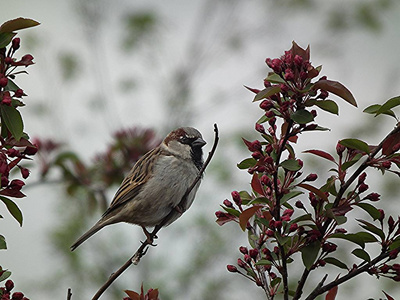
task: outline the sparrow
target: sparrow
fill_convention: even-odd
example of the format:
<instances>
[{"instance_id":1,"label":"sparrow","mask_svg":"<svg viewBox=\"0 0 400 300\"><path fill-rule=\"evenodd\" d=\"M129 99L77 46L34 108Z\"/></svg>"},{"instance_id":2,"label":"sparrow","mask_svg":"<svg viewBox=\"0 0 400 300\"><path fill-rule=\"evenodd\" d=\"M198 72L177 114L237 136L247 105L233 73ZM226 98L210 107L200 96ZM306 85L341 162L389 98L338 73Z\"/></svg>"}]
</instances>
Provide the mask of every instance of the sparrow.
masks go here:
<instances>
[{"instance_id":1,"label":"sparrow","mask_svg":"<svg viewBox=\"0 0 400 300\"><path fill-rule=\"evenodd\" d=\"M164 224L167 226L179 218L181 214L189 208L193 202L200 183L200 179L187 197L182 207L178 207L186 191L193 183L198 175L203 164L203 154L202 147L206 144L199 131L191 127L181 127L169 133L160 145L142 156L136 163L121 184L108 208L97 223L79 238L71 247L71 252L94 234L107 225L124 222L141 226L148 239L150 235L145 227L153 227L158 225L172 212L170 219Z\"/></svg>"}]
</instances>

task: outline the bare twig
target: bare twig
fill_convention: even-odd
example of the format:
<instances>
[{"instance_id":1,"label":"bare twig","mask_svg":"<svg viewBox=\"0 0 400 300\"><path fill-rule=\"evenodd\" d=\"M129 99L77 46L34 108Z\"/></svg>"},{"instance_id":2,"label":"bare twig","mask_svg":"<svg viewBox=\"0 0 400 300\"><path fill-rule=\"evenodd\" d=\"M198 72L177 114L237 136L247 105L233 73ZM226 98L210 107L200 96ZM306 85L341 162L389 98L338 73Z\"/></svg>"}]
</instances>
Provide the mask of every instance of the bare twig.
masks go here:
<instances>
[{"instance_id":1,"label":"bare twig","mask_svg":"<svg viewBox=\"0 0 400 300\"><path fill-rule=\"evenodd\" d=\"M67 295L67 300L71 300L72 298L72 293L71 288L68 288Z\"/></svg>"},{"instance_id":2,"label":"bare twig","mask_svg":"<svg viewBox=\"0 0 400 300\"><path fill-rule=\"evenodd\" d=\"M173 217L177 210L172 210L168 216L164 218L162 222L155 227L153 231L149 234L149 238L145 240L133 256L123 265L114 273L112 273L108 280L104 283L93 297L92 300L97 300L120 275L132 264L137 265L140 261L141 257L145 255L148 249L151 244L151 240L153 240L160 229L166 224L167 224L171 217ZM177 207L184 207L182 204L186 202L187 197L202 177L204 172L211 160L216 150L218 144L219 138L218 126L214 123L214 130L215 134L213 147L209 153L207 158L200 170L198 175L186 192Z\"/></svg>"}]
</instances>

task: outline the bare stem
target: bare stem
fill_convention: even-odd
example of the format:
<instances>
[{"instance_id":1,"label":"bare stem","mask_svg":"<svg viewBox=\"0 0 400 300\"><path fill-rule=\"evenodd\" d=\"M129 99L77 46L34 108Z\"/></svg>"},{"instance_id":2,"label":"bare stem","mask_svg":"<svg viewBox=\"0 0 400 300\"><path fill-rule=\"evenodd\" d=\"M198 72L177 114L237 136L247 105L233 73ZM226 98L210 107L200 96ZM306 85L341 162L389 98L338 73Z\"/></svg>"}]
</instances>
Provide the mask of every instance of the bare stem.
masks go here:
<instances>
[{"instance_id":1,"label":"bare stem","mask_svg":"<svg viewBox=\"0 0 400 300\"><path fill-rule=\"evenodd\" d=\"M167 217L159 224L158 224L150 234L149 238L145 240L133 256L123 265L114 273L112 273L108 280L104 283L93 297L92 300L97 300L122 273L129 267L133 264L136 265L140 262L141 257L143 257L147 252L148 248L151 244L150 240L153 240L160 229L166 224L167 224L171 217L173 217L176 211L173 209ZM215 134L213 147L209 153L207 158L200 170L198 175L186 192L177 207L184 207L182 204L186 202L187 197L202 177L203 173L210 162L216 150L218 144L219 138L218 126L214 123L214 130Z\"/></svg>"}]
</instances>

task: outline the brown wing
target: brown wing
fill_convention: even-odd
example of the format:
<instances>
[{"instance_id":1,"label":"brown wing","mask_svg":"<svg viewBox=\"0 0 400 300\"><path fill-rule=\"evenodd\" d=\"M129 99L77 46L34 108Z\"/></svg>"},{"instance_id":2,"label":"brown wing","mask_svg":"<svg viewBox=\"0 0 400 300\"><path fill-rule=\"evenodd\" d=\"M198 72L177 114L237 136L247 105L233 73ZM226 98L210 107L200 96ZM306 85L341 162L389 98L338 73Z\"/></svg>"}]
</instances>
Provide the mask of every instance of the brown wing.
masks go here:
<instances>
[{"instance_id":1,"label":"brown wing","mask_svg":"<svg viewBox=\"0 0 400 300\"><path fill-rule=\"evenodd\" d=\"M105 216L118 207L133 199L141 190L145 182L152 176L152 172L154 165L155 160L158 156L161 151L160 146L148 152L138 160L129 173L123 181L121 185L117 191L109 207L102 216Z\"/></svg>"}]
</instances>

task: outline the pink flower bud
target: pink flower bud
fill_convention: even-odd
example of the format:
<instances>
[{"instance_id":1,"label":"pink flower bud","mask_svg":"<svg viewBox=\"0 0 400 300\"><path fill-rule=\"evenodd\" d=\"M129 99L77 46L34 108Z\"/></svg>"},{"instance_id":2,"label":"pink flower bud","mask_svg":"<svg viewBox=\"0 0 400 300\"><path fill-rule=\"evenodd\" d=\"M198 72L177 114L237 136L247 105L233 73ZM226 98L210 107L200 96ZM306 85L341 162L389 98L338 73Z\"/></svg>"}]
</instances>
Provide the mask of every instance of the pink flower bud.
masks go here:
<instances>
[{"instance_id":1,"label":"pink flower bud","mask_svg":"<svg viewBox=\"0 0 400 300\"><path fill-rule=\"evenodd\" d=\"M12 280L7 280L5 284L5 287L8 292L9 292L14 288L14 284Z\"/></svg>"},{"instance_id":2,"label":"pink flower bud","mask_svg":"<svg viewBox=\"0 0 400 300\"><path fill-rule=\"evenodd\" d=\"M361 193L366 192L364 191L368 190L369 186L367 184L363 183L361 183L358 189L358 192Z\"/></svg>"},{"instance_id":3,"label":"pink flower bud","mask_svg":"<svg viewBox=\"0 0 400 300\"><path fill-rule=\"evenodd\" d=\"M243 254L248 254L248 250L247 247L241 246L239 249L239 251Z\"/></svg>"},{"instance_id":4,"label":"pink flower bud","mask_svg":"<svg viewBox=\"0 0 400 300\"><path fill-rule=\"evenodd\" d=\"M367 176L366 172L364 172L359 176L358 180L358 184L360 184L364 182Z\"/></svg>"},{"instance_id":5,"label":"pink flower bud","mask_svg":"<svg viewBox=\"0 0 400 300\"><path fill-rule=\"evenodd\" d=\"M273 237L274 235L274 231L273 231L269 229L268 229L265 234L269 237Z\"/></svg>"},{"instance_id":6,"label":"pink flower bud","mask_svg":"<svg viewBox=\"0 0 400 300\"><path fill-rule=\"evenodd\" d=\"M378 210L380 213L379 221L381 221L382 222L385 217L385 213L383 209L378 209Z\"/></svg>"},{"instance_id":7,"label":"pink flower bud","mask_svg":"<svg viewBox=\"0 0 400 300\"><path fill-rule=\"evenodd\" d=\"M301 67L301 66L303 62L303 58L301 56L297 55L295 55L294 60L294 62L296 66Z\"/></svg>"},{"instance_id":8,"label":"pink flower bud","mask_svg":"<svg viewBox=\"0 0 400 300\"><path fill-rule=\"evenodd\" d=\"M364 199L366 199L376 202L374 201L379 201L380 199L380 195L377 193L371 193L367 195Z\"/></svg>"},{"instance_id":9,"label":"pink flower bud","mask_svg":"<svg viewBox=\"0 0 400 300\"><path fill-rule=\"evenodd\" d=\"M252 153L252 157L257 160L261 158L262 156L260 152L258 151Z\"/></svg>"},{"instance_id":10,"label":"pink flower bud","mask_svg":"<svg viewBox=\"0 0 400 300\"><path fill-rule=\"evenodd\" d=\"M21 180L17 179L13 179L15 180L12 180L10 184L10 188L18 191L22 189L21 188L26 184Z\"/></svg>"},{"instance_id":11,"label":"pink flower bud","mask_svg":"<svg viewBox=\"0 0 400 300\"><path fill-rule=\"evenodd\" d=\"M15 157L19 155L20 153L19 151L13 148L11 148L7 150L6 153L9 157Z\"/></svg>"},{"instance_id":12,"label":"pink flower bud","mask_svg":"<svg viewBox=\"0 0 400 300\"><path fill-rule=\"evenodd\" d=\"M243 260L239 258L237 261L238 266L242 268L246 268L247 265L246 264Z\"/></svg>"},{"instance_id":13,"label":"pink flower bud","mask_svg":"<svg viewBox=\"0 0 400 300\"><path fill-rule=\"evenodd\" d=\"M7 86L8 82L8 78L7 77L4 77L0 78L0 87L4 87Z\"/></svg>"},{"instance_id":14,"label":"pink flower bud","mask_svg":"<svg viewBox=\"0 0 400 300\"><path fill-rule=\"evenodd\" d=\"M297 201L296 201L295 205L296 207L301 209L305 207L304 206L303 203L299 200Z\"/></svg>"},{"instance_id":15,"label":"pink flower bud","mask_svg":"<svg viewBox=\"0 0 400 300\"><path fill-rule=\"evenodd\" d=\"M217 218L219 218L226 217L226 213L225 213L221 211L216 211L215 214Z\"/></svg>"},{"instance_id":16,"label":"pink flower bud","mask_svg":"<svg viewBox=\"0 0 400 300\"><path fill-rule=\"evenodd\" d=\"M341 156L345 149L345 147L339 143L337 143L336 150L337 154L340 156Z\"/></svg>"},{"instance_id":17,"label":"pink flower bud","mask_svg":"<svg viewBox=\"0 0 400 300\"><path fill-rule=\"evenodd\" d=\"M234 272L232 273L238 272L237 268L235 266L231 265L227 265L227 270L230 272Z\"/></svg>"},{"instance_id":18,"label":"pink flower bud","mask_svg":"<svg viewBox=\"0 0 400 300\"><path fill-rule=\"evenodd\" d=\"M261 102L259 106L262 109L266 111L269 111L274 105L272 101L270 100L265 100Z\"/></svg>"},{"instance_id":19,"label":"pink flower bud","mask_svg":"<svg viewBox=\"0 0 400 300\"><path fill-rule=\"evenodd\" d=\"M291 70L293 69L288 68L285 70L285 74L284 76L285 80L289 81L293 81L295 76L294 75L293 71Z\"/></svg>"},{"instance_id":20,"label":"pink flower bud","mask_svg":"<svg viewBox=\"0 0 400 300\"><path fill-rule=\"evenodd\" d=\"M381 164L383 168L388 169L390 168L391 164L391 162L389 161L383 161L382 164Z\"/></svg>"},{"instance_id":21,"label":"pink flower bud","mask_svg":"<svg viewBox=\"0 0 400 300\"><path fill-rule=\"evenodd\" d=\"M20 167L21 174L24 179L28 178L30 174L30 173L29 169L22 167Z\"/></svg>"},{"instance_id":22,"label":"pink flower bud","mask_svg":"<svg viewBox=\"0 0 400 300\"><path fill-rule=\"evenodd\" d=\"M256 260L259 253L257 249L250 249L249 252L250 257L255 260Z\"/></svg>"},{"instance_id":23,"label":"pink flower bud","mask_svg":"<svg viewBox=\"0 0 400 300\"><path fill-rule=\"evenodd\" d=\"M389 258L392 259L396 259L400 251L400 248L397 248L389 252Z\"/></svg>"},{"instance_id":24,"label":"pink flower bud","mask_svg":"<svg viewBox=\"0 0 400 300\"><path fill-rule=\"evenodd\" d=\"M17 89L14 94L15 97L20 98L22 97L24 93L22 89Z\"/></svg>"},{"instance_id":25,"label":"pink flower bud","mask_svg":"<svg viewBox=\"0 0 400 300\"><path fill-rule=\"evenodd\" d=\"M29 146L27 147L26 147L23 153L27 155L35 155L37 153L38 149L37 147L33 147Z\"/></svg>"},{"instance_id":26,"label":"pink flower bud","mask_svg":"<svg viewBox=\"0 0 400 300\"><path fill-rule=\"evenodd\" d=\"M231 194L232 198L237 205L241 205L242 201L240 195L237 191L233 191Z\"/></svg>"},{"instance_id":27,"label":"pink flower bud","mask_svg":"<svg viewBox=\"0 0 400 300\"><path fill-rule=\"evenodd\" d=\"M294 224L291 224L289 228L289 232L293 232L297 230L298 228L298 224L296 223L292 223Z\"/></svg>"},{"instance_id":28,"label":"pink flower bud","mask_svg":"<svg viewBox=\"0 0 400 300\"><path fill-rule=\"evenodd\" d=\"M13 294L11 299L14 300L23 300L24 296L25 295L21 292L17 292L13 293Z\"/></svg>"},{"instance_id":29,"label":"pink flower bud","mask_svg":"<svg viewBox=\"0 0 400 300\"><path fill-rule=\"evenodd\" d=\"M313 173L310 174L306 177L304 181L315 181L318 177L318 175Z\"/></svg>"},{"instance_id":30,"label":"pink flower bud","mask_svg":"<svg viewBox=\"0 0 400 300\"><path fill-rule=\"evenodd\" d=\"M1 176L1 187L5 187L8 186L9 182L9 180L7 176Z\"/></svg>"},{"instance_id":31,"label":"pink flower bud","mask_svg":"<svg viewBox=\"0 0 400 300\"><path fill-rule=\"evenodd\" d=\"M10 57L6 57L4 60L5 63L7 64L11 64L13 61L14 60Z\"/></svg>"},{"instance_id":32,"label":"pink flower bud","mask_svg":"<svg viewBox=\"0 0 400 300\"><path fill-rule=\"evenodd\" d=\"M14 51L19 49L20 47L20 38L17 37L13 39L12 42L12 47Z\"/></svg>"},{"instance_id":33,"label":"pink flower bud","mask_svg":"<svg viewBox=\"0 0 400 300\"><path fill-rule=\"evenodd\" d=\"M256 123L255 126L255 130L261 133L265 133L265 129L263 125L261 124Z\"/></svg>"},{"instance_id":34,"label":"pink flower bud","mask_svg":"<svg viewBox=\"0 0 400 300\"><path fill-rule=\"evenodd\" d=\"M250 255L246 254L244 256L244 261L249 264L250 262L251 264L251 259Z\"/></svg>"},{"instance_id":35,"label":"pink flower bud","mask_svg":"<svg viewBox=\"0 0 400 300\"><path fill-rule=\"evenodd\" d=\"M227 199L226 198L223 202L223 204L227 207L231 207L229 208L233 207L233 206L232 202Z\"/></svg>"}]
</instances>

